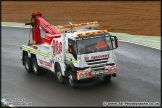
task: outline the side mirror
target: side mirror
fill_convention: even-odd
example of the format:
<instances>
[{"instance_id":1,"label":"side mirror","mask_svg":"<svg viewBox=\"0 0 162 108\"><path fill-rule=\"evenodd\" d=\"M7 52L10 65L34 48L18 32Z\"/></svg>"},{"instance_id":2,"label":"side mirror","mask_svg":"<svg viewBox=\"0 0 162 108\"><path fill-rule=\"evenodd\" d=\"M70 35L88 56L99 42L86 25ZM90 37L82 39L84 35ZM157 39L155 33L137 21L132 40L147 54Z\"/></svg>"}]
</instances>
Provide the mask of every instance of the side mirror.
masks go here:
<instances>
[{"instance_id":1,"label":"side mirror","mask_svg":"<svg viewBox=\"0 0 162 108\"><path fill-rule=\"evenodd\" d=\"M119 48L118 47L118 40L117 36L111 36L111 38L113 49Z\"/></svg>"},{"instance_id":2,"label":"side mirror","mask_svg":"<svg viewBox=\"0 0 162 108\"><path fill-rule=\"evenodd\" d=\"M115 43L117 49L118 47L118 39L115 35Z\"/></svg>"},{"instance_id":3,"label":"side mirror","mask_svg":"<svg viewBox=\"0 0 162 108\"><path fill-rule=\"evenodd\" d=\"M68 48L69 53L72 53L73 51L72 45L73 44L69 43Z\"/></svg>"}]
</instances>

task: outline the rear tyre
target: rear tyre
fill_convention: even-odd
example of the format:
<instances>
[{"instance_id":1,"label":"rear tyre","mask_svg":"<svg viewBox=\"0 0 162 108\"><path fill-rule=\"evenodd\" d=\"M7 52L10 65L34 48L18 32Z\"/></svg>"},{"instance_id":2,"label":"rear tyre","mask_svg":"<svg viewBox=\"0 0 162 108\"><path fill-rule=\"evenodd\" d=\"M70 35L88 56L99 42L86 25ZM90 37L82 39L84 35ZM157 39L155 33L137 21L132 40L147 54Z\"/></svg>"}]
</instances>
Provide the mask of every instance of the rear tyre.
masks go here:
<instances>
[{"instance_id":1,"label":"rear tyre","mask_svg":"<svg viewBox=\"0 0 162 108\"><path fill-rule=\"evenodd\" d=\"M75 80L74 79L72 73L72 72L69 68L68 75L68 81L70 85L72 88L76 88L77 81Z\"/></svg>"},{"instance_id":2,"label":"rear tyre","mask_svg":"<svg viewBox=\"0 0 162 108\"><path fill-rule=\"evenodd\" d=\"M104 77L104 81L110 81L111 79L111 75L108 75Z\"/></svg>"},{"instance_id":3,"label":"rear tyre","mask_svg":"<svg viewBox=\"0 0 162 108\"><path fill-rule=\"evenodd\" d=\"M30 59L26 54L24 57L24 64L25 68L28 73L32 73L32 65L30 64L32 64Z\"/></svg>"},{"instance_id":4,"label":"rear tyre","mask_svg":"<svg viewBox=\"0 0 162 108\"><path fill-rule=\"evenodd\" d=\"M60 64L56 65L55 69L56 67L56 75L59 82L59 83L63 84L64 82L64 78L63 78L60 65L58 65Z\"/></svg>"},{"instance_id":5,"label":"rear tyre","mask_svg":"<svg viewBox=\"0 0 162 108\"><path fill-rule=\"evenodd\" d=\"M39 65L38 67L37 61L35 57L33 57L32 60L32 68L35 75L39 76L41 74L40 69Z\"/></svg>"}]
</instances>

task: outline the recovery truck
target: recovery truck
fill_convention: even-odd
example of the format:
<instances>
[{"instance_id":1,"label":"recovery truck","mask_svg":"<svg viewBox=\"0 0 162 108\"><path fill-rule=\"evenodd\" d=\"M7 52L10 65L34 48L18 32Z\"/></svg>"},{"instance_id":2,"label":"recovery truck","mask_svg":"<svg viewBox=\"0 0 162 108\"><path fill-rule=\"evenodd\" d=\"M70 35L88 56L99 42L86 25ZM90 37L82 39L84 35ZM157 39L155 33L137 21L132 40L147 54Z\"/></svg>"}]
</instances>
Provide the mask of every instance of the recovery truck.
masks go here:
<instances>
[{"instance_id":1,"label":"recovery truck","mask_svg":"<svg viewBox=\"0 0 162 108\"><path fill-rule=\"evenodd\" d=\"M67 79L71 87L76 87L78 81L86 79L93 79L102 78L106 81L110 80L111 76L116 78L117 71L116 58L114 54L114 49L118 48L118 39L116 36L112 36L107 30L98 30L94 28L99 25L97 21L89 22L85 23L73 24L70 21L69 25L59 26L54 26L47 22L40 12L36 13L31 13L31 22L24 24L27 25L31 25L32 35L32 43L29 38L29 44L20 46L21 57L22 63L28 73L33 73L38 76L42 73L44 69L55 73L59 82L62 83ZM44 31L45 36L41 36L41 31Z\"/></svg>"}]
</instances>

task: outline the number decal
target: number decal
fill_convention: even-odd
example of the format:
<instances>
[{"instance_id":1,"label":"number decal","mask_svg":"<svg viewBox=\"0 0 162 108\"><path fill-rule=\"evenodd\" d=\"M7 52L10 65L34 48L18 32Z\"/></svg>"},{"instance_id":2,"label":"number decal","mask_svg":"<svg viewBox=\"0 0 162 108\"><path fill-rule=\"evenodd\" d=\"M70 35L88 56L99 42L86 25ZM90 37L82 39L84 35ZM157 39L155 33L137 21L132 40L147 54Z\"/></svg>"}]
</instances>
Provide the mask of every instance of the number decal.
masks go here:
<instances>
[{"instance_id":1,"label":"number decal","mask_svg":"<svg viewBox=\"0 0 162 108\"><path fill-rule=\"evenodd\" d=\"M52 46L53 50L53 55L56 56L56 55L61 53L62 51L62 42L60 42L53 40Z\"/></svg>"}]
</instances>

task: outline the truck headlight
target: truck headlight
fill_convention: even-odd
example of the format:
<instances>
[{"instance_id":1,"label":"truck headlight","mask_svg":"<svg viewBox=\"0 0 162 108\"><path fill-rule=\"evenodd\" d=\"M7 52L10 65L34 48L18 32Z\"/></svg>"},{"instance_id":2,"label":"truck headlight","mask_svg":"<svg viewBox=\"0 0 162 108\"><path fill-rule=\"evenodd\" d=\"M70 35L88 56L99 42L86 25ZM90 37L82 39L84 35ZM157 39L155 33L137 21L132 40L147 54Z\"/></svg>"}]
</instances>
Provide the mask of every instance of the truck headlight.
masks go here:
<instances>
[{"instance_id":1,"label":"truck headlight","mask_svg":"<svg viewBox=\"0 0 162 108\"><path fill-rule=\"evenodd\" d=\"M79 79L86 78L87 78L88 75L86 74L80 74L79 77Z\"/></svg>"}]
</instances>

